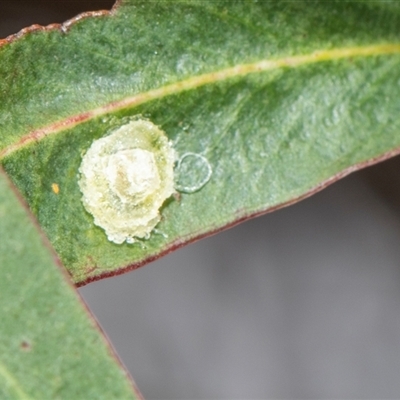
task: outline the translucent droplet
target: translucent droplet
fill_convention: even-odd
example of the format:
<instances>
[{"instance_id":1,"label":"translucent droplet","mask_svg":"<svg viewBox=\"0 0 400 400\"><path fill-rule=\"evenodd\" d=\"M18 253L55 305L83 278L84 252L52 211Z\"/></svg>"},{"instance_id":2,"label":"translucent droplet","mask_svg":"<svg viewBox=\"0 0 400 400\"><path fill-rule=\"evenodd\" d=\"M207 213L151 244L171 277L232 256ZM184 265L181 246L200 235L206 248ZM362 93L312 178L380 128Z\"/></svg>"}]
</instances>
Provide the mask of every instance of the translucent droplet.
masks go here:
<instances>
[{"instance_id":1,"label":"translucent droplet","mask_svg":"<svg viewBox=\"0 0 400 400\"><path fill-rule=\"evenodd\" d=\"M178 124L181 129L185 132L187 132L189 130L190 126L189 124L183 121L180 121L179 124Z\"/></svg>"},{"instance_id":2,"label":"translucent droplet","mask_svg":"<svg viewBox=\"0 0 400 400\"><path fill-rule=\"evenodd\" d=\"M193 193L199 190L206 185L206 183L210 180L212 173L212 169L207 159L200 154L188 152L182 155L178 161L175 171L175 189L184 193Z\"/></svg>"},{"instance_id":3,"label":"translucent droplet","mask_svg":"<svg viewBox=\"0 0 400 400\"><path fill-rule=\"evenodd\" d=\"M154 228L153 231L154 234L157 234L161 236L166 239L168 238L168 234L164 233L165 232L158 230L160 229Z\"/></svg>"}]
</instances>

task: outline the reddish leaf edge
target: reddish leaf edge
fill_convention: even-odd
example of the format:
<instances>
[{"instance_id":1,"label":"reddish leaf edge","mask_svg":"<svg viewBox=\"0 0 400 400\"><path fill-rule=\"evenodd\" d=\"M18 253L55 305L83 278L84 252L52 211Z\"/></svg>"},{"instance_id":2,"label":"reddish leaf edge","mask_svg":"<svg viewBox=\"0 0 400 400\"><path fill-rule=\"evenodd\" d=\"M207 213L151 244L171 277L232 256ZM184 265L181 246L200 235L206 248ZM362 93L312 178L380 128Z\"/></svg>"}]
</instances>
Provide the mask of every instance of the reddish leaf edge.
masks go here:
<instances>
[{"instance_id":1,"label":"reddish leaf edge","mask_svg":"<svg viewBox=\"0 0 400 400\"><path fill-rule=\"evenodd\" d=\"M321 191L332 184L352 173L384 161L395 156L400 154L400 148L389 151L380 156L371 159L351 166L336 174L312 188L302 195L285 202L266 209L261 209L251 213L237 214L237 217L225 225L209 231L191 234L190 237L182 238L174 242L158 253L144 259L139 262L117 269L113 271L109 271L77 281L73 281L73 277L60 261L53 248L47 238L43 233L36 219L30 211L28 206L22 197L11 182L0 165L0 174L4 175L13 191L33 222L38 231L45 246L49 248L54 257L55 263L60 269L70 285L75 288L84 286L90 283L104 279L124 274L139 268L189 244L216 234L236 226L243 222L278 210L287 207L307 198ZM37 24L24 28L18 32L0 40L0 47L10 44L29 34L40 32L45 32L57 30L65 34L68 32L71 26L87 18L108 16L112 16L122 4L124 0L117 0L110 10L89 11L81 13L63 23L56 23L45 26ZM100 331L110 350L112 355L126 372L129 379L138 398L143 399L132 378L119 358L107 336L80 296L78 292L75 291L95 327ZM92 272L96 270L96 265L89 269Z\"/></svg>"},{"instance_id":2,"label":"reddish leaf edge","mask_svg":"<svg viewBox=\"0 0 400 400\"><path fill-rule=\"evenodd\" d=\"M93 282L127 273L137 269L159 259L180 248L234 227L248 220L279 210L297 203L308 198L349 175L360 170L374 165L394 157L400 154L400 147L373 158L356 164L343 170L315 186L302 195L272 207L258 210L254 212L241 214L239 211L236 217L230 222L218 228L205 232L194 233L187 237L180 238L158 253L144 259L139 262L117 269L113 271L108 271L95 276L91 276L81 281L76 281L75 284L78 288ZM95 271L95 266L90 269L91 272Z\"/></svg>"},{"instance_id":3,"label":"reddish leaf edge","mask_svg":"<svg viewBox=\"0 0 400 400\"><path fill-rule=\"evenodd\" d=\"M2 167L0 165L0 174L5 180L12 191L16 199L20 204L24 210L37 232L43 245L51 255L55 265L63 277L63 278L73 291L77 299L85 311L87 316L93 327L95 329L99 332L104 344L107 348L109 354L116 363L121 368L130 384L133 392L139 400L144 400L144 398L140 392L128 370L118 355L108 336L102 328L96 318L92 313L80 294L76 289L77 287L72 280L67 270L60 260L47 237L42 230L39 223L30 210L28 205L20 193L10 179Z\"/></svg>"},{"instance_id":4,"label":"reddish leaf edge","mask_svg":"<svg viewBox=\"0 0 400 400\"><path fill-rule=\"evenodd\" d=\"M116 0L115 4L112 6L111 10L107 10L89 11L81 13L74 17L62 23L55 23L44 26L39 24L34 24L28 27L24 28L18 32L10 35L3 39L0 39L0 48L5 45L10 44L17 40L18 40L27 35L38 32L46 32L58 30L62 33L66 34L69 30L71 26L85 19L95 17L112 16L123 1L124 0Z\"/></svg>"}]
</instances>

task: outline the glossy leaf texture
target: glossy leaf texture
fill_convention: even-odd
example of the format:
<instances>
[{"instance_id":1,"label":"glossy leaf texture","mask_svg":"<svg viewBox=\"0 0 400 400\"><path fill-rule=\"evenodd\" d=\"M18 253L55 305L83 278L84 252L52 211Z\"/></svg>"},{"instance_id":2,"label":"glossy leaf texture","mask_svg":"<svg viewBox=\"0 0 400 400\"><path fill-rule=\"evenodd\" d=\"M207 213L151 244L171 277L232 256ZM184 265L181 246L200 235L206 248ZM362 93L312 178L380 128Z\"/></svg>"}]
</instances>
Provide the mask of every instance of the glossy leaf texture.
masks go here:
<instances>
[{"instance_id":1,"label":"glossy leaf texture","mask_svg":"<svg viewBox=\"0 0 400 400\"><path fill-rule=\"evenodd\" d=\"M56 258L13 192L4 172L0 170L0 312L1 316L0 331L0 399L132 399L137 398L126 373L121 367L94 322L90 319L72 284L63 270L55 264Z\"/></svg>"},{"instance_id":2,"label":"glossy leaf texture","mask_svg":"<svg viewBox=\"0 0 400 400\"><path fill-rule=\"evenodd\" d=\"M3 166L28 203L76 283L80 284L135 268L184 244L256 215L287 205L313 193L351 171L396 154L400 147L400 7L397 1L225 1L221 0L153 1L123 0L111 12L82 18L58 28L34 30L4 43L0 50L0 95L1 157ZM177 194L165 202L161 210L162 219L148 239L120 245L110 242L83 207L78 182L81 159L92 142L138 116L149 120L165 131L179 157L194 154L198 162L186 163L180 170ZM209 179L203 177L211 171Z\"/></svg>"}]
</instances>

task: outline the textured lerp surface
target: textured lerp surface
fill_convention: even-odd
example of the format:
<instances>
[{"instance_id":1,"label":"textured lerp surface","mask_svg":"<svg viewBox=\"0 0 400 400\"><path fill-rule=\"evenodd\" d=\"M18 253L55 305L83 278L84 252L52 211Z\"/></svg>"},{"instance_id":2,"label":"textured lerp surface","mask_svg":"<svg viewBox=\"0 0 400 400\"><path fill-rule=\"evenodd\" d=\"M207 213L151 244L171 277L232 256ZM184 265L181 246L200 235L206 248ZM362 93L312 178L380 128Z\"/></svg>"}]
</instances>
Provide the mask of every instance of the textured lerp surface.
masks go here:
<instances>
[{"instance_id":1,"label":"textured lerp surface","mask_svg":"<svg viewBox=\"0 0 400 400\"><path fill-rule=\"evenodd\" d=\"M160 219L159 210L163 203L174 191L173 165L174 161L174 150L170 145L166 136L156 125L146 120L136 120L119 127L109 135L93 142L83 159L79 170L81 174L79 185L83 194L82 201L87 211L93 215L95 224L104 229L110 241L120 244L126 241L131 244L136 238L147 238Z\"/></svg>"}]
</instances>

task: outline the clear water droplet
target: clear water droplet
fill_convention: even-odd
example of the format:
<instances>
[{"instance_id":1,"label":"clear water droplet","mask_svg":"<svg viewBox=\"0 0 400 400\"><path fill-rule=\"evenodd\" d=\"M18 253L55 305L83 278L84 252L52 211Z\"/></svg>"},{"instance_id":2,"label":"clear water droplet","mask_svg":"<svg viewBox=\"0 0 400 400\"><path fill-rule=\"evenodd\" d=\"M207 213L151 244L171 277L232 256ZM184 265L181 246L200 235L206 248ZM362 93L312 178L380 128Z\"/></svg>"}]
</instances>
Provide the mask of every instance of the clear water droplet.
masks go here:
<instances>
[{"instance_id":1,"label":"clear water droplet","mask_svg":"<svg viewBox=\"0 0 400 400\"><path fill-rule=\"evenodd\" d=\"M175 171L175 187L179 192L188 193L192 193L196 192L205 186L211 178L212 172L211 166L206 158L200 154L188 152L182 155L178 161Z\"/></svg>"},{"instance_id":2,"label":"clear water droplet","mask_svg":"<svg viewBox=\"0 0 400 400\"><path fill-rule=\"evenodd\" d=\"M155 228L154 230L153 228L153 233L156 234L160 235L161 236L166 239L168 238L168 234L165 233L160 230Z\"/></svg>"}]
</instances>

